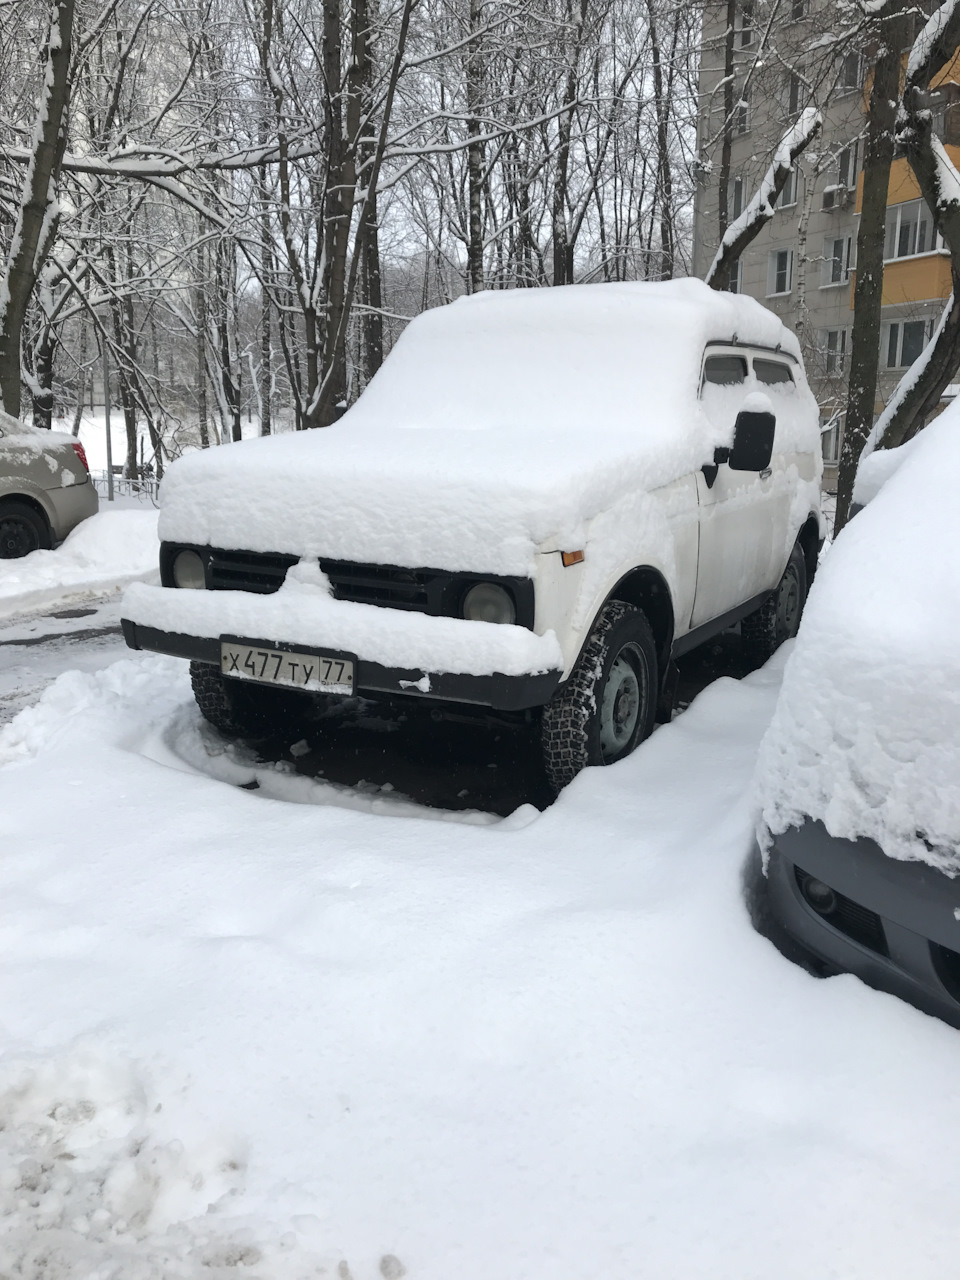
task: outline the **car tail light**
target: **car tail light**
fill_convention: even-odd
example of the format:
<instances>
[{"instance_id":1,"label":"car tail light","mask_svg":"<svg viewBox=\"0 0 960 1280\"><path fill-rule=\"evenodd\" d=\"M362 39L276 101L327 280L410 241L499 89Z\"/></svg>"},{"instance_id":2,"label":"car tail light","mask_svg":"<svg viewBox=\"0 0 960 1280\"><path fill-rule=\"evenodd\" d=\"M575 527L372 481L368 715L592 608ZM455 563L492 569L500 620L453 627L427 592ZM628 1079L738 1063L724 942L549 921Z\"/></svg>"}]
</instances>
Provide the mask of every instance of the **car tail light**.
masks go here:
<instances>
[{"instance_id":1,"label":"car tail light","mask_svg":"<svg viewBox=\"0 0 960 1280\"><path fill-rule=\"evenodd\" d=\"M85 452L85 451L81 443L74 441L72 443L72 447L89 475L89 466Z\"/></svg>"}]
</instances>

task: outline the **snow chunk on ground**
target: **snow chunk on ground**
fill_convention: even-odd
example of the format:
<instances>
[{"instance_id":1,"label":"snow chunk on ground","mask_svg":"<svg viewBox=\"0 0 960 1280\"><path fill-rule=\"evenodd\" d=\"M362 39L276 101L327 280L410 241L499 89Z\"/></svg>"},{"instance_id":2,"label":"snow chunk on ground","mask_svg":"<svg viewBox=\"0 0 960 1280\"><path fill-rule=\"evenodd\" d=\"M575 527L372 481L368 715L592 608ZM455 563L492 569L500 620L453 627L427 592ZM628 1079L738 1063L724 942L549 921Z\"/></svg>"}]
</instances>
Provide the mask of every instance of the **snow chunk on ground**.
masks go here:
<instances>
[{"instance_id":1,"label":"snow chunk on ground","mask_svg":"<svg viewBox=\"0 0 960 1280\"><path fill-rule=\"evenodd\" d=\"M135 580L158 579L157 511L151 510L102 511L79 524L57 550L38 550L20 559L0 561L0 618L56 602L68 602L116 590Z\"/></svg>"},{"instance_id":2,"label":"snow chunk on ground","mask_svg":"<svg viewBox=\"0 0 960 1280\"><path fill-rule=\"evenodd\" d=\"M871 837L891 856L925 861L953 874L960 870L960 505L957 488L960 471L960 403L947 410L914 440L899 466L867 508L844 529L819 571L785 675L777 710L761 750L757 778L764 821L773 833L801 823L807 815L822 820L831 833L843 838Z\"/></svg>"},{"instance_id":3,"label":"snow chunk on ground","mask_svg":"<svg viewBox=\"0 0 960 1280\"><path fill-rule=\"evenodd\" d=\"M874 498L883 486L897 471L910 452L911 448L915 441L911 440L894 449L876 450L861 457L858 467L852 497L853 503L865 506Z\"/></svg>"},{"instance_id":4,"label":"snow chunk on ground","mask_svg":"<svg viewBox=\"0 0 960 1280\"><path fill-rule=\"evenodd\" d=\"M733 421L718 427L698 400L701 361L707 341L737 338L800 356L796 339L774 315L746 296L715 292L698 280L583 286L553 290L489 291L427 312L411 322L367 390L339 423L323 430L260 439L184 457L169 468L162 490L161 538L227 548L461 571L530 575L535 547L550 540L561 549L582 547L589 521L599 513L695 471L732 440ZM800 386L778 418L778 451L817 451L817 408L806 386Z\"/></svg>"}]
</instances>

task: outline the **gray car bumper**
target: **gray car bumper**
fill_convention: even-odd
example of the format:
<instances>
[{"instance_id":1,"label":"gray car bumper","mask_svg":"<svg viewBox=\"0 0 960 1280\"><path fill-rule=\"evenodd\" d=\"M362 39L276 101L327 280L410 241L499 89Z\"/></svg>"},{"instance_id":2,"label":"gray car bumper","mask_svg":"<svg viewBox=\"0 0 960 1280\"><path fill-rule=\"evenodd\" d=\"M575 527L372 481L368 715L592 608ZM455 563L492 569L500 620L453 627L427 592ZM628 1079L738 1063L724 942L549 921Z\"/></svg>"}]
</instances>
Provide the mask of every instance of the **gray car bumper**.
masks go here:
<instances>
[{"instance_id":1,"label":"gray car bumper","mask_svg":"<svg viewBox=\"0 0 960 1280\"><path fill-rule=\"evenodd\" d=\"M86 483L57 489L47 490L45 495L53 512L51 521L53 537L56 544L62 542L79 523L98 512L99 500L96 487L89 479Z\"/></svg>"},{"instance_id":2,"label":"gray car bumper","mask_svg":"<svg viewBox=\"0 0 960 1280\"><path fill-rule=\"evenodd\" d=\"M765 889L765 913L774 941L783 936L819 963L822 971L851 971L873 987L892 993L960 1028L960 919L960 879L952 879L923 863L898 861L886 856L872 840L849 841L832 837L821 823L812 821L775 837ZM819 894L811 878L833 891L818 911L811 903Z\"/></svg>"}]
</instances>

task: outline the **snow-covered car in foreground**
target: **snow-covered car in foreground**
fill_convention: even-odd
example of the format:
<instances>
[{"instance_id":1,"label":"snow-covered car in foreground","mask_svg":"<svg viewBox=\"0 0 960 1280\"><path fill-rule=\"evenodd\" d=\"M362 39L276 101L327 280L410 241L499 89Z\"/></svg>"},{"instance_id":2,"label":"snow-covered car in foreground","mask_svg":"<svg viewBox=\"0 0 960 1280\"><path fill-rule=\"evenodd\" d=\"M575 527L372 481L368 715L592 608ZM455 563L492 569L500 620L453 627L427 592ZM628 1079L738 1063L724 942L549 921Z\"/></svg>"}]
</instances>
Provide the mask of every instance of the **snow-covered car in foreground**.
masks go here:
<instances>
[{"instance_id":1,"label":"snow-covered car in foreground","mask_svg":"<svg viewBox=\"0 0 960 1280\"><path fill-rule=\"evenodd\" d=\"M842 533L824 562L785 672L775 715L761 748L756 780L763 818L759 838L768 855L767 879L753 885L760 926L794 956L823 974L846 970L960 1027L960 573L960 411L957 404L900 451L872 456L856 496L865 499L885 472L887 482Z\"/></svg>"},{"instance_id":2,"label":"snow-covered car in foreground","mask_svg":"<svg viewBox=\"0 0 960 1280\"><path fill-rule=\"evenodd\" d=\"M197 701L206 717L225 732L251 736L308 708L310 699L353 695L416 698L438 710L540 718L546 771L558 789L587 764L610 763L628 754L650 731L673 658L738 620L758 659L795 632L821 539L819 419L794 336L757 302L686 281L482 294L427 313L412 322L358 403L332 428L195 454L173 465L164 481L160 522L162 587L131 587L124 604L128 644L190 658Z\"/></svg>"},{"instance_id":3,"label":"snow-covered car in foreground","mask_svg":"<svg viewBox=\"0 0 960 1280\"><path fill-rule=\"evenodd\" d=\"M83 520L98 511L98 497L90 476L82 446L71 437L26 425L0 411L0 559L18 558L38 549L50 548L62 541Z\"/></svg>"}]
</instances>

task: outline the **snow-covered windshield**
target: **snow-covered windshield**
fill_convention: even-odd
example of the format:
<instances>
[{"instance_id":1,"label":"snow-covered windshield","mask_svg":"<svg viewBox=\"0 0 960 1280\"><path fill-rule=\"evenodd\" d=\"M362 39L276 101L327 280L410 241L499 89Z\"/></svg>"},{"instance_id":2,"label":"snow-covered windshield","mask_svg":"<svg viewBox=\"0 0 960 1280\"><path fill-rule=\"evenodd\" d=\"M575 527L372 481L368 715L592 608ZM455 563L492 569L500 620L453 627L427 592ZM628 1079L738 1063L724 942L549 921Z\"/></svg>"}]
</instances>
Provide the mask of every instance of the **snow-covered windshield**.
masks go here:
<instances>
[{"instance_id":1,"label":"snow-covered windshield","mask_svg":"<svg viewBox=\"0 0 960 1280\"><path fill-rule=\"evenodd\" d=\"M960 873L960 646L960 503L957 499L957 478L960 473L960 406L958 402L922 432L868 507L843 531L817 574L794 650L788 661L775 717L761 749L758 778L764 820L775 833L803 821L806 815L822 820L833 835L848 838L870 836L891 856L917 859Z\"/></svg>"}]
</instances>

